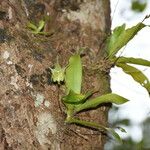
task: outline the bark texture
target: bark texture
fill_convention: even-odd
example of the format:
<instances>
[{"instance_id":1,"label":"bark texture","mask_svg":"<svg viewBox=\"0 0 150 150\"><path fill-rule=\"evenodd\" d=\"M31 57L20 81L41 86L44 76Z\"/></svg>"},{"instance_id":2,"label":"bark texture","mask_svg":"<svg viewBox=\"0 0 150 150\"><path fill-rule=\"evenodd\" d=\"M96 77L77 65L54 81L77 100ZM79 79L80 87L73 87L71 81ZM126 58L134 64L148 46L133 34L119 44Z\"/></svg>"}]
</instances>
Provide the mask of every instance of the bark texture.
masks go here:
<instances>
[{"instance_id":1,"label":"bark texture","mask_svg":"<svg viewBox=\"0 0 150 150\"><path fill-rule=\"evenodd\" d=\"M60 102L60 97L63 92L63 88L58 89L56 85L51 82L51 75L49 67L53 67L58 55L62 66L66 65L70 56L79 48L85 47L83 59L84 71L83 91L91 90L98 91L94 96L110 92L109 83L109 64L104 58L103 43L110 29L110 11L109 0L18 0L2 0L0 3L0 87L0 150L102 150L105 142L105 136L98 132L87 128L74 125L68 125L64 124L65 115L64 111L64 107ZM82 113L77 116L85 120L95 121L104 125L107 125L107 117L108 107L103 106L98 109L87 111ZM28 21L37 23L42 19L46 16L50 18L47 22L44 31L52 34L47 37L40 35L34 35L25 27ZM99 69L91 70L92 66Z\"/></svg>"}]
</instances>

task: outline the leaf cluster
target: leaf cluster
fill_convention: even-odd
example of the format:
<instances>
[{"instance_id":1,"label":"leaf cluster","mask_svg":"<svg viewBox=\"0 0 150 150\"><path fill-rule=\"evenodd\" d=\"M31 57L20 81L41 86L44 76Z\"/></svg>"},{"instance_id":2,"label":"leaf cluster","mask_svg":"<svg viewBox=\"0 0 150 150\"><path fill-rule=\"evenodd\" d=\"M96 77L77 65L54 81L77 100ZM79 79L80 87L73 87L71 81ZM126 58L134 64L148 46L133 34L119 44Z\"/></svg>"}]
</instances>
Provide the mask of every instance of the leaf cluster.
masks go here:
<instances>
[{"instance_id":1,"label":"leaf cluster","mask_svg":"<svg viewBox=\"0 0 150 150\"><path fill-rule=\"evenodd\" d=\"M121 140L120 136L116 133L114 129L107 127L104 126L97 123L83 120L80 120L80 119L76 117L76 114L81 112L85 110L95 109L99 107L100 107L101 104L106 103L114 103L118 105L124 104L125 103L129 101L125 98L116 94L112 93L107 94L92 98L93 92L91 91L86 92L88 93L83 94L82 91L82 63L81 59L80 54L74 54L74 55L70 57L69 62L65 70L64 75L64 81L66 88L66 96L65 94L62 98L62 101L66 107L66 112L67 116L65 122L68 123L80 125L96 129L103 132L108 132L112 134L117 140L121 142ZM57 81L59 85L60 84L59 80L55 80L56 79L55 77L54 70L58 70L58 68L61 70L60 67L61 66L57 67L59 65L57 65L55 69L52 70L52 74L53 80L55 83ZM122 132L126 131L124 130L121 128L120 128ZM58 77L58 74L55 76ZM62 76L61 72L60 75L61 76Z\"/></svg>"},{"instance_id":2,"label":"leaf cluster","mask_svg":"<svg viewBox=\"0 0 150 150\"><path fill-rule=\"evenodd\" d=\"M46 23L44 20L40 20L38 24L38 25L33 24L35 23L28 22L27 27L32 31L30 32L34 34L47 35L48 33L43 31Z\"/></svg>"},{"instance_id":3,"label":"leaf cluster","mask_svg":"<svg viewBox=\"0 0 150 150\"><path fill-rule=\"evenodd\" d=\"M139 31L147 26L142 22L141 22L130 28L125 29L125 24L122 25L117 27L113 30L113 32L108 38L106 44L106 49L108 56L109 60L110 60L118 67L122 68L122 69L125 73L129 75L137 82L148 91L149 95L150 93L150 82L149 80L144 73L132 65L136 64L137 65L145 66L150 67L150 61L141 58L123 57L116 57L116 55L128 42L134 38L134 37ZM149 16L145 18L145 19L149 17Z\"/></svg>"}]
</instances>

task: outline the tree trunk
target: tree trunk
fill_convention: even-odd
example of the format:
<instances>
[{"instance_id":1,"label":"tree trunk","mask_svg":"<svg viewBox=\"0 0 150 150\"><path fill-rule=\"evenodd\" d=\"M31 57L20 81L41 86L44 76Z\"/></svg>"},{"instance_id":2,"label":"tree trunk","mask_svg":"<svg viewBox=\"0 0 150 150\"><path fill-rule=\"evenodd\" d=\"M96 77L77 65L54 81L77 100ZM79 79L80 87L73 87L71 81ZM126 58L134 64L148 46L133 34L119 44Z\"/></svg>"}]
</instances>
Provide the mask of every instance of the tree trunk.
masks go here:
<instances>
[{"instance_id":1,"label":"tree trunk","mask_svg":"<svg viewBox=\"0 0 150 150\"><path fill-rule=\"evenodd\" d=\"M83 91L91 90L94 91L98 91L94 96L110 92L109 83L109 66L104 58L105 53L103 49L105 39L110 30L110 11L109 0L18 0L2 0L0 3L0 59L0 110L0 150L102 150L105 142L105 136L99 132L81 126L64 124L64 120L66 116L64 111L64 107L60 100L63 92L61 87L59 87L51 82L51 75L49 67L53 67L56 62L56 57L59 57L59 61L62 66L66 65L70 56L80 48L85 47L84 56L82 57L84 69ZM108 106L103 106L95 110L91 110L82 113L77 116L83 119L97 122L107 126L107 118ZM46 23L45 32L49 32L51 36L36 35L32 34L26 26L28 21L37 23L46 16L50 18ZM93 67L98 69L92 70Z\"/></svg>"}]
</instances>

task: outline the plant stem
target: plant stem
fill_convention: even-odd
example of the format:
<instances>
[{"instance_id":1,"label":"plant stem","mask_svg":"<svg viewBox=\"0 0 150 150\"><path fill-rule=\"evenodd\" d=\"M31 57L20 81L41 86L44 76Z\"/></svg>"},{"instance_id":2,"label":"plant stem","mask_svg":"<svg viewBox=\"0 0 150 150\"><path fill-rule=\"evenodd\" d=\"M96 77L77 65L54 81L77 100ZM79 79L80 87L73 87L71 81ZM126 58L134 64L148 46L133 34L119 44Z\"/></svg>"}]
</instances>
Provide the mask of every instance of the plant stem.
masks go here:
<instances>
[{"instance_id":1,"label":"plant stem","mask_svg":"<svg viewBox=\"0 0 150 150\"><path fill-rule=\"evenodd\" d=\"M74 107L73 105L68 104L66 105L67 109L67 119L65 120L67 120L73 117Z\"/></svg>"}]
</instances>

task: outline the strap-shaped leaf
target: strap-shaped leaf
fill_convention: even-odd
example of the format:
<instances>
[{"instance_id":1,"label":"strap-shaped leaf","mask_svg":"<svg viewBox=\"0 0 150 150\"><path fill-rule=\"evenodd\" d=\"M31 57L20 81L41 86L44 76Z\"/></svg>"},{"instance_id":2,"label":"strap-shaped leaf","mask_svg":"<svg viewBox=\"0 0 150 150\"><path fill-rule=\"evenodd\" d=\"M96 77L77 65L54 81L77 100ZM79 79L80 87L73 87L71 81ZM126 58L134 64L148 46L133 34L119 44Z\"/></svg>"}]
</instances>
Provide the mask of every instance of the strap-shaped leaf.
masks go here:
<instances>
[{"instance_id":1,"label":"strap-shaped leaf","mask_svg":"<svg viewBox=\"0 0 150 150\"><path fill-rule=\"evenodd\" d=\"M137 34L140 30L146 26L146 25L140 22L141 23L139 23L136 25L130 28L126 29L125 28L125 24L121 25L123 26L116 27L113 31L113 32L109 38L107 40L106 46L108 54L108 57L111 58L124 46Z\"/></svg>"},{"instance_id":2,"label":"strap-shaped leaf","mask_svg":"<svg viewBox=\"0 0 150 150\"><path fill-rule=\"evenodd\" d=\"M108 132L113 135L113 136L118 142L122 143L122 140L118 133L117 132L116 133L114 129L106 127L100 124L94 122L84 121L86 120L81 120L74 118L70 118L66 120L66 123L72 123L80 125L91 128L98 130L102 132Z\"/></svg>"},{"instance_id":3,"label":"strap-shaped leaf","mask_svg":"<svg viewBox=\"0 0 150 150\"><path fill-rule=\"evenodd\" d=\"M121 57L113 59L114 62L116 59L116 63L127 63L141 65L150 67L150 61L143 59L139 58L127 57Z\"/></svg>"},{"instance_id":4,"label":"strap-shaped leaf","mask_svg":"<svg viewBox=\"0 0 150 150\"><path fill-rule=\"evenodd\" d=\"M81 90L82 76L82 67L80 55L76 54L76 55L71 56L69 60L69 64L66 70L66 75L65 80L66 82L67 92L68 94L70 90L74 91L75 93L80 94Z\"/></svg>"},{"instance_id":5,"label":"strap-shaped leaf","mask_svg":"<svg viewBox=\"0 0 150 150\"><path fill-rule=\"evenodd\" d=\"M38 27L37 32L39 32L43 29L45 25L45 21L44 20L40 20L39 23Z\"/></svg>"},{"instance_id":6,"label":"strap-shaped leaf","mask_svg":"<svg viewBox=\"0 0 150 150\"><path fill-rule=\"evenodd\" d=\"M103 95L99 97L97 97L93 99L86 101L86 102L75 107L75 113L79 112L86 109L96 108L98 106L103 103L114 103L119 105L122 104L126 103L128 100L125 98L116 94L111 93L109 94Z\"/></svg>"},{"instance_id":7,"label":"strap-shaped leaf","mask_svg":"<svg viewBox=\"0 0 150 150\"><path fill-rule=\"evenodd\" d=\"M36 27L33 23L29 22L27 23L27 27L35 31L38 29L37 26Z\"/></svg>"},{"instance_id":8,"label":"strap-shaped leaf","mask_svg":"<svg viewBox=\"0 0 150 150\"><path fill-rule=\"evenodd\" d=\"M117 52L117 50L115 47L117 46L115 45L118 38L119 39L120 36L124 34L125 30L125 24L124 24L120 26L119 26L114 29L112 34L108 37L106 45L107 47L107 51L109 56L112 55L114 56Z\"/></svg>"},{"instance_id":9,"label":"strap-shaped leaf","mask_svg":"<svg viewBox=\"0 0 150 150\"><path fill-rule=\"evenodd\" d=\"M106 128L108 132L110 132L116 140L120 142L121 144L122 142L122 140L118 133L113 129L111 128Z\"/></svg>"},{"instance_id":10,"label":"strap-shaped leaf","mask_svg":"<svg viewBox=\"0 0 150 150\"><path fill-rule=\"evenodd\" d=\"M64 103L73 104L79 104L85 102L87 98L93 94L92 92L88 92L84 95L82 94L78 94L71 90L70 91L68 95L63 97L63 99Z\"/></svg>"},{"instance_id":11,"label":"strap-shaped leaf","mask_svg":"<svg viewBox=\"0 0 150 150\"><path fill-rule=\"evenodd\" d=\"M147 89L148 93L150 93L150 83L147 77L138 69L132 66L126 64L120 63L118 63L117 66L122 68L124 72L128 74L129 75L131 75L134 80L139 83L144 87Z\"/></svg>"},{"instance_id":12,"label":"strap-shaped leaf","mask_svg":"<svg viewBox=\"0 0 150 150\"><path fill-rule=\"evenodd\" d=\"M117 129L118 129L122 132L127 133L125 129L121 127L117 127Z\"/></svg>"}]
</instances>

